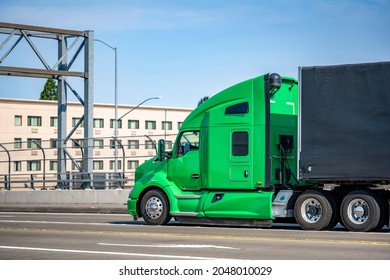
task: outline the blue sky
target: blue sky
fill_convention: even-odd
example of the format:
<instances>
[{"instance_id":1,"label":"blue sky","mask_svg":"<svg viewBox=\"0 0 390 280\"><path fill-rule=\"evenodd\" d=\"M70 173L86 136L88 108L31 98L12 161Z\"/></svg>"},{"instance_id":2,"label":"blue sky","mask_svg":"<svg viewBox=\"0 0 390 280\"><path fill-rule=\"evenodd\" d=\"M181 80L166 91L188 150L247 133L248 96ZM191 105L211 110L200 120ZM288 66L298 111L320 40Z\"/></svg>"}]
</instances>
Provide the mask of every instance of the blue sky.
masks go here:
<instances>
[{"instance_id":1,"label":"blue sky","mask_svg":"<svg viewBox=\"0 0 390 280\"><path fill-rule=\"evenodd\" d=\"M96 38L118 48L118 99L120 104L137 104L150 97L163 95L163 99L149 101L146 105L194 108L202 96L210 96L236 83L265 73L276 72L284 76L297 77L298 66L325 65L381 61L390 61L390 0L331 0L327 1L279 0L270 1L242 0L237 1L229 0L148 0L90 1L0 0L0 21L14 23L80 30L93 30ZM95 103L114 103L114 52L102 44L95 42L95 66L94 99ZM38 99L45 83L43 79L0 76L0 97ZM35 56L25 42L3 62L1 66L22 66L35 67ZM39 47L44 55L55 56L56 47L44 42ZM74 86L79 93L83 95L83 90L76 79ZM5 35L0 35L0 46L5 39ZM4 53L6 47L0 50L0 58Z\"/></svg>"}]
</instances>

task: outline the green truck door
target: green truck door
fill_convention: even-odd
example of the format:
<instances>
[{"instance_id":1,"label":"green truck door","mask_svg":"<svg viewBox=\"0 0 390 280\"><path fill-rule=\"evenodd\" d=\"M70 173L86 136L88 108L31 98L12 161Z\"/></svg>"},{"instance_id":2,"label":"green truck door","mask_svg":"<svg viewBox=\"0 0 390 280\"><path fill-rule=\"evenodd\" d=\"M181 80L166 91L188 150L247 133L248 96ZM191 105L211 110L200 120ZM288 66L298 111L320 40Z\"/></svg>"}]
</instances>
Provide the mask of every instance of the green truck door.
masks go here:
<instances>
[{"instance_id":1,"label":"green truck door","mask_svg":"<svg viewBox=\"0 0 390 280\"><path fill-rule=\"evenodd\" d=\"M173 156L169 161L168 176L169 180L171 181L182 190L197 190L201 188L200 160L199 141L199 131L184 131L180 136L176 144L176 149Z\"/></svg>"}]
</instances>

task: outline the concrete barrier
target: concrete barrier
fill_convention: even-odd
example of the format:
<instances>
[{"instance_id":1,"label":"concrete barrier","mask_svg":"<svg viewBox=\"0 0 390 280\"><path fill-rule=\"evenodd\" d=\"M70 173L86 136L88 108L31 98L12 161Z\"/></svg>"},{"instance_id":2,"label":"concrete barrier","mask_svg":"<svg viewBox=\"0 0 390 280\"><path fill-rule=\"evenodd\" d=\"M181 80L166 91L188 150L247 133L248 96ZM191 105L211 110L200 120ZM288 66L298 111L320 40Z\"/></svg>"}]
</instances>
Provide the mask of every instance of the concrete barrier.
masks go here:
<instances>
[{"instance_id":1,"label":"concrete barrier","mask_svg":"<svg viewBox=\"0 0 390 280\"><path fill-rule=\"evenodd\" d=\"M9 204L36 204L55 205L78 204L115 204L122 205L127 203L127 199L130 191L129 189L122 190L121 188L117 190L52 190L44 191L46 190L36 191L0 191L0 204L4 205Z\"/></svg>"}]
</instances>

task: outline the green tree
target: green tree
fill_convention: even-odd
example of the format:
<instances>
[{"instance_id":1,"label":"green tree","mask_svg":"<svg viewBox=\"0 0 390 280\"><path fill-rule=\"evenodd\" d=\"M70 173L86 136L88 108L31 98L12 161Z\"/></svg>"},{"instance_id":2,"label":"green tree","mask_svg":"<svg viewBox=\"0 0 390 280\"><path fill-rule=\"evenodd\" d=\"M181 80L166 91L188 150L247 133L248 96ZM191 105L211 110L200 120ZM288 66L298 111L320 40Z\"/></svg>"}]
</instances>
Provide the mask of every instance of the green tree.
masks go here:
<instances>
[{"instance_id":1,"label":"green tree","mask_svg":"<svg viewBox=\"0 0 390 280\"><path fill-rule=\"evenodd\" d=\"M44 88L40 95L40 100L58 100L58 91L56 83L54 79L51 78L47 80L44 86Z\"/></svg>"}]
</instances>

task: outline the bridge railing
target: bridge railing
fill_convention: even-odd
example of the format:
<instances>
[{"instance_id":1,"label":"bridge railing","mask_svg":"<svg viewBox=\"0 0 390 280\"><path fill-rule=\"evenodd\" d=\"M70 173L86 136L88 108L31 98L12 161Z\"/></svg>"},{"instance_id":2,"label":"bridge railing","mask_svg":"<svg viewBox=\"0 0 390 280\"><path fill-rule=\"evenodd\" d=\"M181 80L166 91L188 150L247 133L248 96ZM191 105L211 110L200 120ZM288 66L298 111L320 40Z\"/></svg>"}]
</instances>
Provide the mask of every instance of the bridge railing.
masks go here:
<instances>
[{"instance_id":1,"label":"bridge railing","mask_svg":"<svg viewBox=\"0 0 390 280\"><path fill-rule=\"evenodd\" d=\"M83 163L86 159L83 152L83 142L86 138L62 139L50 139L46 140L36 139L29 139L25 141L17 141L5 143L0 143L0 190L22 190L79 189L105 189L130 188L134 183L135 168L156 154L156 143L158 139L165 138L167 145L166 150L171 149L176 135L168 135L149 135L118 137L93 137L93 173L88 173L83 171ZM67 155L65 162L66 172L61 174L57 169L57 153L63 153ZM64 141L67 145L62 149L57 149L59 141Z\"/></svg>"}]
</instances>

